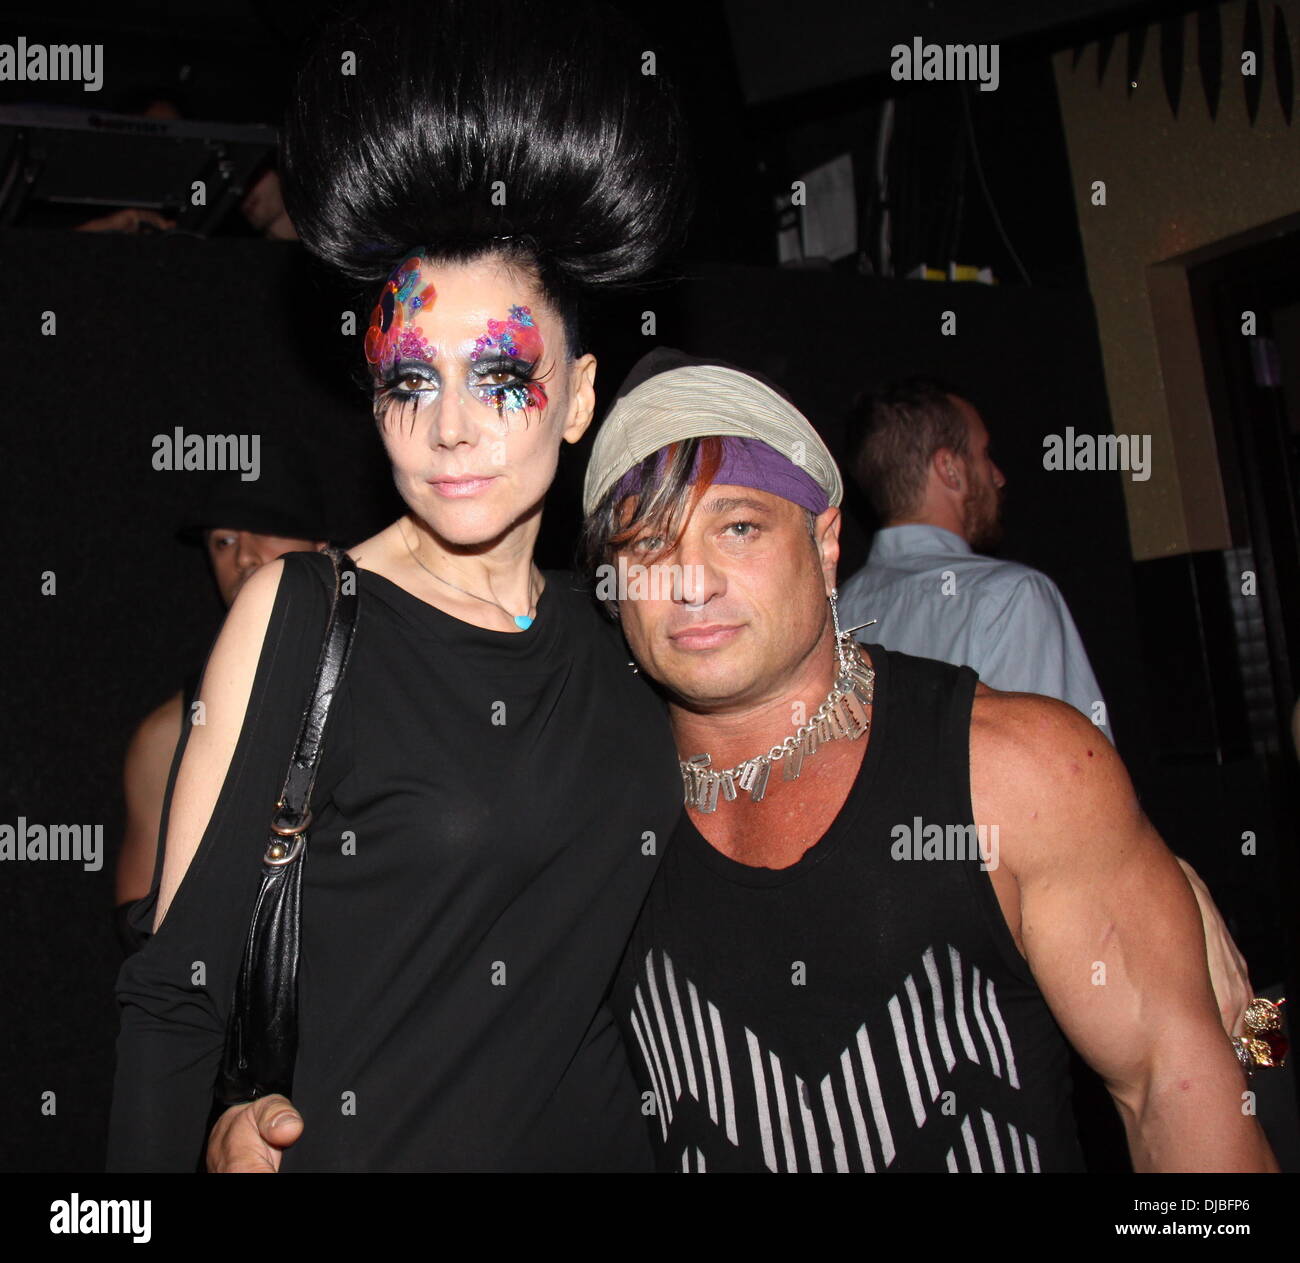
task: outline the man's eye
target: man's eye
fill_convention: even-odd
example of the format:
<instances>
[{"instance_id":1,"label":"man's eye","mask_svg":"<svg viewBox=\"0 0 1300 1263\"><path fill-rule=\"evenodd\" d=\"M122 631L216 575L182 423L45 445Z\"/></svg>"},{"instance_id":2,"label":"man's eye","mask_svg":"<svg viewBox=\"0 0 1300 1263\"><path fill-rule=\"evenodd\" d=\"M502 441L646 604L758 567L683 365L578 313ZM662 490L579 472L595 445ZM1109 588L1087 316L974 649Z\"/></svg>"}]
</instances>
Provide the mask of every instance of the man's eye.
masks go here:
<instances>
[{"instance_id":1,"label":"man's eye","mask_svg":"<svg viewBox=\"0 0 1300 1263\"><path fill-rule=\"evenodd\" d=\"M662 537L654 536L645 536L638 540L633 545L633 551L644 553L656 552L662 549L664 542Z\"/></svg>"},{"instance_id":2,"label":"man's eye","mask_svg":"<svg viewBox=\"0 0 1300 1263\"><path fill-rule=\"evenodd\" d=\"M482 376L479 383L492 386L499 386L510 385L518 380L518 374L508 369L500 368L491 370Z\"/></svg>"},{"instance_id":3,"label":"man's eye","mask_svg":"<svg viewBox=\"0 0 1300 1263\"><path fill-rule=\"evenodd\" d=\"M749 521L741 521L730 523L725 529L736 533L733 537L742 538L749 538L758 528L757 524Z\"/></svg>"}]
</instances>

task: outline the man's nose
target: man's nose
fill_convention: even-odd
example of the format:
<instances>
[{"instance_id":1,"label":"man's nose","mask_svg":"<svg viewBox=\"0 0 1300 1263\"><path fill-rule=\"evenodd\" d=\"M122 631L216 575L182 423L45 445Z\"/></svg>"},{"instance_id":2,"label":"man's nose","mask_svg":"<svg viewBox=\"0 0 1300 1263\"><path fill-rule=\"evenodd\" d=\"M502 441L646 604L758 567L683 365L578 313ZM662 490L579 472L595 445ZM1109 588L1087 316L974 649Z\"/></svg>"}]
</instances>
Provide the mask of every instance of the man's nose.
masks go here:
<instances>
[{"instance_id":1,"label":"man's nose","mask_svg":"<svg viewBox=\"0 0 1300 1263\"><path fill-rule=\"evenodd\" d=\"M674 600L681 594L681 604L700 607L726 590L725 577L716 565L709 549L703 541L688 538L683 539L674 556L674 563L680 567L682 572L680 585L673 585Z\"/></svg>"},{"instance_id":2,"label":"man's nose","mask_svg":"<svg viewBox=\"0 0 1300 1263\"><path fill-rule=\"evenodd\" d=\"M255 569L264 563L258 547L258 539L254 533L240 531L237 536L235 550L237 568L241 571Z\"/></svg>"}]
</instances>

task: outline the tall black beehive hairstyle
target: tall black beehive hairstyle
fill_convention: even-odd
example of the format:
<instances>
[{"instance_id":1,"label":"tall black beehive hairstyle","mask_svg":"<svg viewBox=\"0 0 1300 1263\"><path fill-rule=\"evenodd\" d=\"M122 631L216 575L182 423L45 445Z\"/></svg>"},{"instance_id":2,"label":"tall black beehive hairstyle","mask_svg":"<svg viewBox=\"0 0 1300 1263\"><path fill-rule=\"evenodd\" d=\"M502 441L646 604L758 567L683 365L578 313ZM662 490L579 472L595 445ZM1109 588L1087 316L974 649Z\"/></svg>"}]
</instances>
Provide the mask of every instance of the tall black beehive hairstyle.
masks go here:
<instances>
[{"instance_id":1,"label":"tall black beehive hairstyle","mask_svg":"<svg viewBox=\"0 0 1300 1263\"><path fill-rule=\"evenodd\" d=\"M305 60L283 135L282 165L286 205L300 237L313 253L355 281L379 282L415 248L440 261L470 260L490 251L529 268L569 323L579 301L602 288L628 285L652 271L679 237L689 210L690 185L681 116L664 68L645 57L656 51L635 37L618 14L593 0L393 0L365 6L325 29Z\"/></svg>"}]
</instances>

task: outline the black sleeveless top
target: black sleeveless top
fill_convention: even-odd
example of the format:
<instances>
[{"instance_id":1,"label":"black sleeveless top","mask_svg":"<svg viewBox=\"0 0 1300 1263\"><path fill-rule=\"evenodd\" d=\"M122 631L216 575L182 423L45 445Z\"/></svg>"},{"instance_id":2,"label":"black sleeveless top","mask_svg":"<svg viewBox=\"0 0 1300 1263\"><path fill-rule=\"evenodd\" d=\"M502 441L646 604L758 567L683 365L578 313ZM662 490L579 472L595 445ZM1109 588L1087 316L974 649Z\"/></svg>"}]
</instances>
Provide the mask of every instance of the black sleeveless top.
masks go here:
<instances>
[{"instance_id":1,"label":"black sleeveless top","mask_svg":"<svg viewBox=\"0 0 1300 1263\"><path fill-rule=\"evenodd\" d=\"M615 1012L630 1048L660 1169L699 1171L1047 1171L1083 1169L1071 1111L1068 1048L1007 927L980 855L996 861L996 835L987 832L982 853L973 823L969 784L969 725L976 674L971 670L868 646L877 673L872 733L856 781L828 832L792 866L777 870L743 865L714 850L683 813L641 914L614 992Z\"/></svg>"},{"instance_id":2,"label":"black sleeveless top","mask_svg":"<svg viewBox=\"0 0 1300 1263\"><path fill-rule=\"evenodd\" d=\"M623 639L569 574L548 570L534 626L516 635L459 622L373 571L361 569L357 636L325 741L303 881L299 1043L293 1098L306 1123L302 1139L284 1154L282 1171L648 1170L653 1167L628 1060L605 997L682 802L671 732L662 703L630 668ZM122 968L117 988L122 1014L109 1149L110 1170L193 1170L201 1153L234 980L258 886L267 828L310 689L334 580L327 556L288 553L237 748L205 834L161 928ZM140 919L152 916L156 894L138 905Z\"/></svg>"}]
</instances>

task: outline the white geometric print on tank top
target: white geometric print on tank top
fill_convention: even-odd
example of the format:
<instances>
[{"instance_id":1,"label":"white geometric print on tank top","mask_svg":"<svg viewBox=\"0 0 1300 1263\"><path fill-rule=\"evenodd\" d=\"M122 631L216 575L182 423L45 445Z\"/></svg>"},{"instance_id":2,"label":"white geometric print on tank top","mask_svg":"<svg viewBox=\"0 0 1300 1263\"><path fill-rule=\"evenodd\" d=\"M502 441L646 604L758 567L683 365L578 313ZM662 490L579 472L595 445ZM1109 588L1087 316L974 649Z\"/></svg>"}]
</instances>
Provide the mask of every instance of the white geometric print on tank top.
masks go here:
<instances>
[{"instance_id":1,"label":"white geometric print on tank top","mask_svg":"<svg viewBox=\"0 0 1300 1263\"><path fill-rule=\"evenodd\" d=\"M876 1030L874 1046L865 1020L833 1066L814 1086L787 1070L775 1053L763 1047L759 1034L744 1026L742 1035L728 1038L727 1023L716 1006L701 997L692 981L678 978L667 952L647 952L642 980L635 987L631 1025L653 1089L662 1137L667 1143L676 1104L686 1094L701 1104L732 1145L739 1145L741 1129L755 1129L769 1171L883 1171L895 1160L895 1130L909 1125L924 1128L960 1056L1019 1090L1014 1049L1000 1011L994 982L947 944L946 959L931 946L886 1005L888 1025ZM948 1149L945 1162L950 1172L1039 1172L1038 1148L1034 1137L981 1108L977 1117L965 1116L960 1125L962 1147ZM895 1056L908 1092L906 1106L893 1102L893 1119L882 1095L877 1056ZM751 1069L753 1100L737 1100L730 1067L735 1056L743 1057ZM681 1152L681 1171L706 1171L706 1158L697 1146L688 1146ZM818 1124L831 1141L830 1153L822 1153Z\"/></svg>"}]
</instances>

